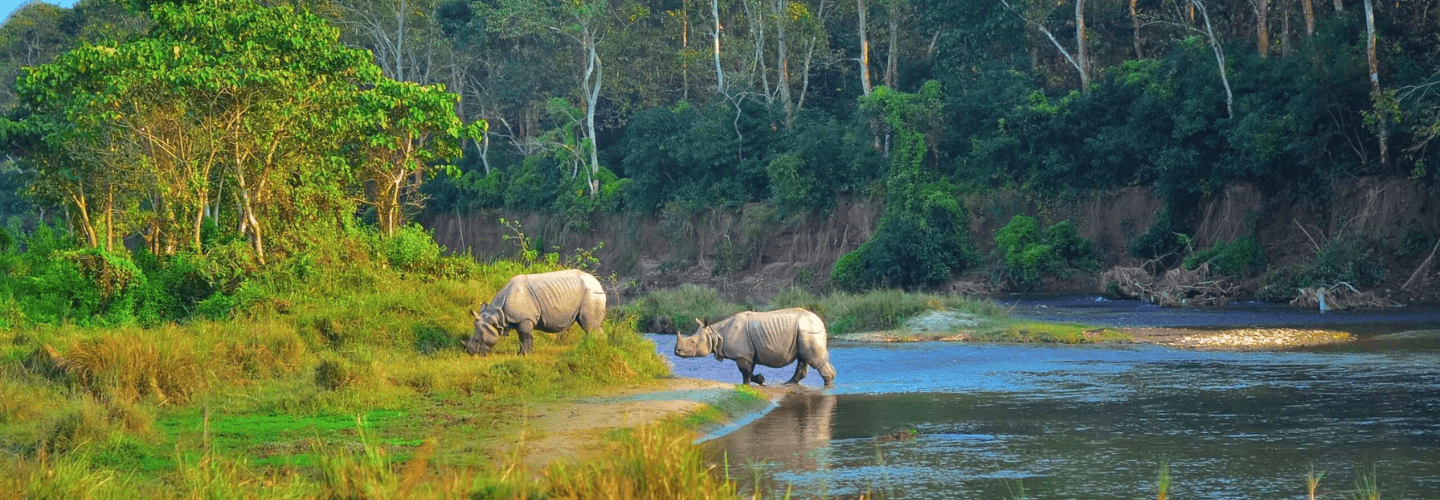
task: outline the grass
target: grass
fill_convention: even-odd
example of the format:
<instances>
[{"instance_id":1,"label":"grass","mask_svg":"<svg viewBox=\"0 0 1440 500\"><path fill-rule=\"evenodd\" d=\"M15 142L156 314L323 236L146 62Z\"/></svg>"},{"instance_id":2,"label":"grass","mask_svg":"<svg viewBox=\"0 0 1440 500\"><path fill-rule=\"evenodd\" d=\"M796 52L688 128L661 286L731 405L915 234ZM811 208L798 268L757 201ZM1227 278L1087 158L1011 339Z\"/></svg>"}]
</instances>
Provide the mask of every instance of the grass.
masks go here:
<instances>
[{"instance_id":1,"label":"grass","mask_svg":"<svg viewBox=\"0 0 1440 500\"><path fill-rule=\"evenodd\" d=\"M1075 344L1105 342L1120 342L1130 340L1129 336L1116 330L1101 328L1090 325L1071 323L1054 323L1009 319L1000 319L975 329L972 334L975 340L995 342L1026 342Z\"/></svg>"},{"instance_id":2,"label":"grass","mask_svg":"<svg viewBox=\"0 0 1440 500\"><path fill-rule=\"evenodd\" d=\"M1009 318L1002 307L989 300L956 295L912 293L895 290L877 290L860 294L836 293L820 296L796 286L780 293L764 310L800 307L813 311L823 319L831 335L871 332L887 332L885 338L892 340L926 340L960 334L973 340L996 342L1089 343L1129 341L1131 337L1118 331L1084 324L1035 322ZM688 284L676 290L654 292L634 302L625 311L639 318L644 331L656 333L676 333L673 325L679 324L683 332L694 330L683 326L694 318L721 319L745 308L721 301L714 290ZM974 320L977 326L957 326L950 332L910 333L901 329L906 321L932 311L952 311Z\"/></svg>"},{"instance_id":3,"label":"grass","mask_svg":"<svg viewBox=\"0 0 1440 500\"><path fill-rule=\"evenodd\" d=\"M512 484L518 493L533 488L491 470L494 461L485 443L505 440L516 424L511 416L523 405L590 394L669 375L664 362L637 332L634 319L617 313L607 320L602 336L582 334L577 328L566 335L537 334L534 354L520 358L517 335L504 336L491 356L471 357L459 348L470 329L469 309L490 298L512 274L552 270L553 265L500 262L477 266L452 278L381 271L336 271L321 264L306 266L307 280L276 271L256 279L257 287L284 292L255 293L231 320L199 320L156 327L88 328L68 324L0 330L0 477L0 498L109 498L141 496L164 498L414 498L468 497L495 484Z\"/></svg>"}]
</instances>

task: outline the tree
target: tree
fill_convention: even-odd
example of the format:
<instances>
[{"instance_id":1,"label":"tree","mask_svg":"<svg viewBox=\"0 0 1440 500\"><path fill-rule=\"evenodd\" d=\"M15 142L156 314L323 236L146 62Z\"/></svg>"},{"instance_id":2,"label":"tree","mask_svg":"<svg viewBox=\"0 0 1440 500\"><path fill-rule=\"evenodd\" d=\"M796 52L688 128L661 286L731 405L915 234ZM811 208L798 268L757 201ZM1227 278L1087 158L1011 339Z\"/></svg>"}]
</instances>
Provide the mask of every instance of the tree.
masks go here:
<instances>
[{"instance_id":1,"label":"tree","mask_svg":"<svg viewBox=\"0 0 1440 500\"><path fill-rule=\"evenodd\" d=\"M579 0L553 3L524 0L504 0L500 14L506 24L505 28L510 36L528 36L543 33L557 33L575 43L582 59L579 82L580 100L584 105L586 138L590 164L586 170L591 198L598 196L600 166L598 156L597 133L595 119L604 77L604 67L598 48L606 35L608 16L612 13L608 0Z\"/></svg>"},{"instance_id":2,"label":"tree","mask_svg":"<svg viewBox=\"0 0 1440 500\"><path fill-rule=\"evenodd\" d=\"M428 170L447 170L456 175L452 166L442 163L447 159L459 156L461 140L483 137L485 122L480 121L468 126L463 125L453 110L459 96L446 92L438 85L428 86L382 79L372 88L361 92L349 118L344 122L357 127L361 142L352 149L351 164L356 167L357 180L364 186L367 204L375 208L380 231L387 236L395 234L404 224L404 204L423 209L419 193L420 184Z\"/></svg>"},{"instance_id":3,"label":"tree","mask_svg":"<svg viewBox=\"0 0 1440 500\"><path fill-rule=\"evenodd\" d=\"M1226 105L1227 117L1233 117L1233 93L1230 87L1224 52L1215 33L1206 7L1202 0L1190 0L1191 4L1200 12L1205 24L1205 34L1217 61L1217 65L1222 81L1226 95Z\"/></svg>"},{"instance_id":4,"label":"tree","mask_svg":"<svg viewBox=\"0 0 1440 500\"><path fill-rule=\"evenodd\" d=\"M858 25L860 49L859 60L860 74L863 96L870 96L872 92L871 80L869 70L869 43L866 31L867 29L867 8L865 0L857 0Z\"/></svg>"},{"instance_id":5,"label":"tree","mask_svg":"<svg viewBox=\"0 0 1440 500\"><path fill-rule=\"evenodd\" d=\"M1376 36L1372 0L1364 0L1366 28L1366 50L1374 113L1372 120L1376 125L1379 144L1379 151L1382 165L1388 170L1390 166L1390 161L1388 147L1389 138L1388 127L1389 115L1388 108L1393 101L1393 96L1387 96L1383 93L1379 80L1378 59L1376 45Z\"/></svg>"},{"instance_id":6,"label":"tree","mask_svg":"<svg viewBox=\"0 0 1440 500\"><path fill-rule=\"evenodd\" d=\"M1075 0L1075 18L1077 47L1074 57L1058 40L1050 30L1043 23L1044 18L1048 16L1049 11L1039 7L1038 3L1030 5L1035 9L1027 13L1016 9L1008 0L1000 0L1004 5L1027 23L1033 26L1046 36L1078 73L1082 92L1088 93L1090 89L1090 64L1087 54L1085 28L1085 6L1086 0Z\"/></svg>"},{"instance_id":7,"label":"tree","mask_svg":"<svg viewBox=\"0 0 1440 500\"><path fill-rule=\"evenodd\" d=\"M358 179L374 180L380 164L417 172L425 162L439 162L456 154L455 140L468 133L453 114L454 97L436 88L399 85L383 76L367 51L341 46L338 31L320 18L285 7L264 8L249 0L218 0L193 4L157 4L150 10L155 23L147 35L122 43L88 44L57 57L53 63L29 68L17 83L23 120L0 122L5 142L39 172L30 192L40 201L62 206L73 215L71 222L90 246L111 248L116 238L138 230L158 256L200 245L201 223L206 216L233 224L263 265L274 244L293 250L303 244L307 230L342 227L353 218ZM363 150L360 160L346 156ZM385 113L401 107L399 116Z\"/></svg>"}]
</instances>

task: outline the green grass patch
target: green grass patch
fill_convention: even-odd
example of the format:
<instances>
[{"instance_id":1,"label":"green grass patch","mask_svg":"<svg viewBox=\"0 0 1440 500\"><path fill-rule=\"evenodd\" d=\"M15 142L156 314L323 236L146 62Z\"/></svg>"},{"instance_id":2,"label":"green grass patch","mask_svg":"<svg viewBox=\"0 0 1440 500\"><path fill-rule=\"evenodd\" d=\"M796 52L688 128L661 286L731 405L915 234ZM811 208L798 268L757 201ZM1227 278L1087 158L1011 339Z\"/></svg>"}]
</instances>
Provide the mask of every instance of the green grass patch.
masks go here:
<instances>
[{"instance_id":1,"label":"green grass patch","mask_svg":"<svg viewBox=\"0 0 1440 500\"><path fill-rule=\"evenodd\" d=\"M1070 323L1053 323L1019 320L1002 320L970 332L975 340L996 342L1047 343L1082 344L1087 343L1123 342L1132 340L1129 336L1117 330L1089 325Z\"/></svg>"},{"instance_id":2,"label":"green grass patch","mask_svg":"<svg viewBox=\"0 0 1440 500\"><path fill-rule=\"evenodd\" d=\"M740 416L755 412L768 406L771 402L767 397L752 387L745 385L737 385L731 394L727 397L715 403L706 405L698 410L674 419L674 424L686 429L703 430L732 421Z\"/></svg>"},{"instance_id":3,"label":"green grass patch","mask_svg":"<svg viewBox=\"0 0 1440 500\"><path fill-rule=\"evenodd\" d=\"M813 311L822 318L831 334L839 334L891 330L899 327L908 319L932 310L963 312L984 317L1004 317L1004 311L992 301L956 295L903 292L898 290L876 290L860 294L839 292L820 296L796 286L780 293L764 310L800 307ZM639 324L648 333L693 332L693 318L720 320L746 308L740 305L722 302L713 289L687 284L676 290L654 292L632 303L624 310L638 318Z\"/></svg>"}]
</instances>

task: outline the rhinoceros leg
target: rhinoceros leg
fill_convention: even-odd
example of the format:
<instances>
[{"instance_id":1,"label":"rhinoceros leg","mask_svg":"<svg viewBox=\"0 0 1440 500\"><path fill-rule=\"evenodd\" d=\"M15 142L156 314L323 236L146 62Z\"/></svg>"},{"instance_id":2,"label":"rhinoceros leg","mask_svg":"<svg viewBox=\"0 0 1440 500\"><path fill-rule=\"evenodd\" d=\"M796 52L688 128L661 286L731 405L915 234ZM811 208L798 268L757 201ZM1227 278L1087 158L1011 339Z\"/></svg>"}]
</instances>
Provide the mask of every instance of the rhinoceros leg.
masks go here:
<instances>
[{"instance_id":1,"label":"rhinoceros leg","mask_svg":"<svg viewBox=\"0 0 1440 500\"><path fill-rule=\"evenodd\" d=\"M787 385L793 385L797 384L805 378L808 374L808 365L806 361L801 359L797 360L795 372L791 379L784 383Z\"/></svg>"},{"instance_id":2,"label":"rhinoceros leg","mask_svg":"<svg viewBox=\"0 0 1440 500\"><path fill-rule=\"evenodd\" d=\"M763 375L753 373L754 363L749 360L736 360L737 367L742 375L742 384L748 385L753 381L758 385L763 385L765 379Z\"/></svg>"},{"instance_id":3,"label":"rhinoceros leg","mask_svg":"<svg viewBox=\"0 0 1440 500\"><path fill-rule=\"evenodd\" d=\"M529 320L523 320L515 326L518 333L520 341L520 347L519 354L522 356L533 352L533 334L534 322Z\"/></svg>"},{"instance_id":4,"label":"rhinoceros leg","mask_svg":"<svg viewBox=\"0 0 1440 500\"><path fill-rule=\"evenodd\" d=\"M824 381L824 387L829 388L834 386L833 381L837 373L827 359L820 362L816 367L817 370L821 375Z\"/></svg>"}]
</instances>

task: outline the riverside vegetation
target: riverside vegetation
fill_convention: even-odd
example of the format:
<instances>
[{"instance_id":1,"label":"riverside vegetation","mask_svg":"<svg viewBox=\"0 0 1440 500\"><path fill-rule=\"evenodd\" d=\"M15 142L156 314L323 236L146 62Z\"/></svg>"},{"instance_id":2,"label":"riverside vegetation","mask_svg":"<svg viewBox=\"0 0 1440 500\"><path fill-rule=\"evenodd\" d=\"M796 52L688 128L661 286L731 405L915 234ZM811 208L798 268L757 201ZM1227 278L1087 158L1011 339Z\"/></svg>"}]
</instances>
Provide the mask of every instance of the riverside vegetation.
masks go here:
<instances>
[{"instance_id":1,"label":"riverside vegetation","mask_svg":"<svg viewBox=\"0 0 1440 500\"><path fill-rule=\"evenodd\" d=\"M864 293L833 292L822 296L798 287L787 288L768 305L727 303L713 289L687 284L676 289L652 292L622 308L638 320L641 330L656 333L692 333L695 318L715 321L744 310L771 310L800 307L813 311L825 321L828 332L833 336L853 336L857 334L879 332L871 338L887 340L922 340L946 337L985 341L1082 343L1128 341L1129 337L1122 333L1089 325L1030 321L1009 318L1003 307L991 300L957 295L903 292L898 290L875 290ZM958 313L966 320L942 325L941 331L914 332L905 328L908 321L935 311Z\"/></svg>"},{"instance_id":2,"label":"riverside vegetation","mask_svg":"<svg viewBox=\"0 0 1440 500\"><path fill-rule=\"evenodd\" d=\"M64 273L23 273L44 261L70 263L62 257L38 255L38 244L23 252L5 250L8 326L0 334L0 489L23 498L114 498L137 495L168 498L276 498L523 497L539 494L562 499L615 495L626 498L723 497L728 487L706 471L685 427L673 425L638 429L614 444L616 452L600 462L556 467L529 477L502 456L495 462L476 446L512 430L526 403L584 394L654 379L669 373L651 345L638 336L631 319L619 318L606 325L606 337L575 335L569 344L540 341L534 356L497 355L475 358L464 355L457 342L468 332L467 308L497 290L512 274L559 269L558 259L480 264L445 256L418 231L413 239L380 240L363 230L348 238L319 247L247 278L231 307L145 327L114 309L52 321L36 312L45 287L14 288L17 280L29 285ZM75 298L104 292L72 263L68 267ZM398 257L402 245L416 245L422 256L411 261ZM63 251L75 242L40 232ZM204 282L215 277L198 270L184 278ZM197 269L211 269L205 257L193 257Z\"/></svg>"}]
</instances>

